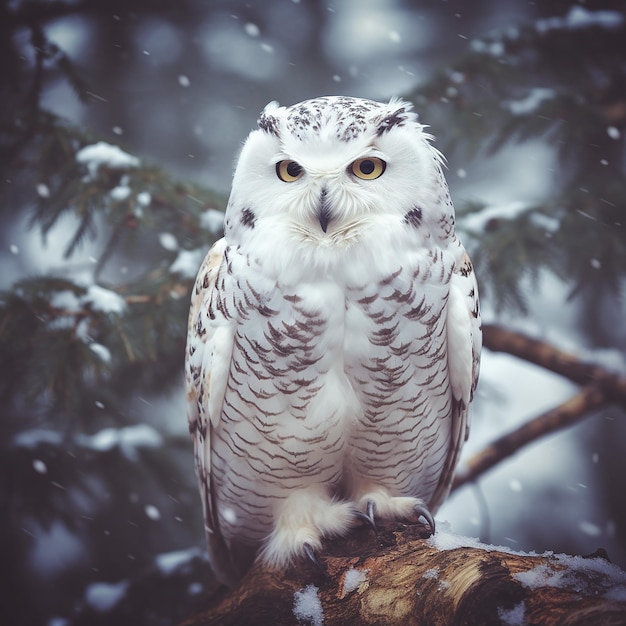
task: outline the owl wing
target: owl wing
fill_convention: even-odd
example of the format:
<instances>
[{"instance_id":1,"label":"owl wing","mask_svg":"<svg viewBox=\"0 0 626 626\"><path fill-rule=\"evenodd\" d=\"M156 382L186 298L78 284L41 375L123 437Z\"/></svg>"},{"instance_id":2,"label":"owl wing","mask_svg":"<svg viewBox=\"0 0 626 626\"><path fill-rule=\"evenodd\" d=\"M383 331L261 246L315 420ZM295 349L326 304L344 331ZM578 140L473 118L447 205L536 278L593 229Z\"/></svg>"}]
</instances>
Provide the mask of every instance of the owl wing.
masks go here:
<instances>
[{"instance_id":1,"label":"owl wing","mask_svg":"<svg viewBox=\"0 0 626 626\"><path fill-rule=\"evenodd\" d=\"M472 264L466 251L457 240L454 244L455 267L451 279L446 323L447 333L448 370L452 395L452 421L450 446L445 466L431 504L432 510L436 511L446 498L451 486L463 443L469 435L469 407L478 380L482 335L477 284Z\"/></svg>"},{"instance_id":2,"label":"owl wing","mask_svg":"<svg viewBox=\"0 0 626 626\"><path fill-rule=\"evenodd\" d=\"M235 320L226 317L220 313L215 301L222 297L219 278L225 267L226 244L223 237L212 246L199 271L192 294L188 327L185 375L186 379L187 413L189 429L193 439L196 469L198 477L210 555L215 570L227 580L230 567L229 552L220 533L214 497L211 456L211 433L219 424L232 354Z\"/></svg>"}]
</instances>

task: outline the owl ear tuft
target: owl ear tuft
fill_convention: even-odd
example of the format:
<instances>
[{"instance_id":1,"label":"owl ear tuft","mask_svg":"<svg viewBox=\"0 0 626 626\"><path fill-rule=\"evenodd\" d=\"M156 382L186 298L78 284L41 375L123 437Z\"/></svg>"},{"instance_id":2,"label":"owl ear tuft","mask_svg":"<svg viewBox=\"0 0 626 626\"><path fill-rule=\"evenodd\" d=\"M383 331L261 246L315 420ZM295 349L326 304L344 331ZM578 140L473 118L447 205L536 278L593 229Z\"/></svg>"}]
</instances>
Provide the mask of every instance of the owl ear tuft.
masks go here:
<instances>
[{"instance_id":1,"label":"owl ear tuft","mask_svg":"<svg viewBox=\"0 0 626 626\"><path fill-rule=\"evenodd\" d=\"M274 115L272 113L280 108L278 102L272 101L265 107L257 121L259 128L264 131L277 137L279 136L279 123L278 118Z\"/></svg>"},{"instance_id":2,"label":"owl ear tuft","mask_svg":"<svg viewBox=\"0 0 626 626\"><path fill-rule=\"evenodd\" d=\"M399 100L391 100L387 112L378 123L376 134L380 136L389 131L394 127L398 126L399 127L403 126L408 122L415 121L416 117L415 113L412 110L412 104Z\"/></svg>"}]
</instances>

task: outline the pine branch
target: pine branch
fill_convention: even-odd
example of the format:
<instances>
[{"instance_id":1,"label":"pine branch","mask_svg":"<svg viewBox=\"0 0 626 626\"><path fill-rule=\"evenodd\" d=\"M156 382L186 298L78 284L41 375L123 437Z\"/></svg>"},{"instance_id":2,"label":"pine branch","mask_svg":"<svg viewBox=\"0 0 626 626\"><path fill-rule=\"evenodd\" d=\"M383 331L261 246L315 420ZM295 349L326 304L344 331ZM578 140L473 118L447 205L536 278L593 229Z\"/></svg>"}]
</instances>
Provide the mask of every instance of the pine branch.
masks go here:
<instances>
[{"instance_id":1,"label":"pine branch","mask_svg":"<svg viewBox=\"0 0 626 626\"><path fill-rule=\"evenodd\" d=\"M620 293L626 274L626 233L623 219L626 196L624 180L626 125L624 50L626 21L621 11L596 12L570 0L562 4L562 16L517 25L472 41L465 53L410 94L424 118L436 129L439 143L451 163L460 158L495 153L531 139L542 139L560 161L553 178L554 189L541 207L553 223L549 228L512 218L495 230L475 233L477 242L471 256L484 283L494 292L497 306L525 309L522 280L538 268L547 269L572 286L571 296L586 294L615 296ZM596 79L599 75L606 77L601 86Z\"/></svg>"}]
</instances>

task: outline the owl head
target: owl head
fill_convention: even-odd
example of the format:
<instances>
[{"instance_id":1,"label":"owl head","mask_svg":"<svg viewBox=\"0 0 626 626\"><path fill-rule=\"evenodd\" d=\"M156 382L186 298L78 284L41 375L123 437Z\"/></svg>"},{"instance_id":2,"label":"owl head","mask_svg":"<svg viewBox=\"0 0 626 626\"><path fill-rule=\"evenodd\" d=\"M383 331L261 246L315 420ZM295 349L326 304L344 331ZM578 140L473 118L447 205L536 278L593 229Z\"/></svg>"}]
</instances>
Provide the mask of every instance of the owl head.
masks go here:
<instances>
[{"instance_id":1,"label":"owl head","mask_svg":"<svg viewBox=\"0 0 626 626\"><path fill-rule=\"evenodd\" d=\"M398 99L385 103L350 97L328 96L305 101L290 107L282 107L274 102L267 105L258 121L258 129L251 132L244 145L236 169L226 217L225 234L228 241L245 248L258 250L267 246L297 248L303 253L315 254L316 250L323 250L325 255L342 254L348 249L385 233L392 237L414 236L424 242L433 237L438 241L450 236L453 228L453 208L442 171L442 156L430 143L432 138L418 121L411 104Z\"/></svg>"}]
</instances>

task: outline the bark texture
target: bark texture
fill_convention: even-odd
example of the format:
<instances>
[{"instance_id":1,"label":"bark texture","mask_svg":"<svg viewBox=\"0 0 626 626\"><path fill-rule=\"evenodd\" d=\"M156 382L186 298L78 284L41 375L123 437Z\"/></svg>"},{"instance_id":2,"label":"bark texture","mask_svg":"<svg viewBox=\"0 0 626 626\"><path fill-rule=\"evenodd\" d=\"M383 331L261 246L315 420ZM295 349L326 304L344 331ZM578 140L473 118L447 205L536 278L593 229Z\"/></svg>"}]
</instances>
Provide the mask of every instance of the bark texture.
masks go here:
<instances>
[{"instance_id":1,"label":"bark texture","mask_svg":"<svg viewBox=\"0 0 626 626\"><path fill-rule=\"evenodd\" d=\"M349 537L329 542L326 550L319 558L319 567L303 560L285 572L272 572L256 565L234 591L220 594L206 611L187 620L182 626L274 625L311 624L316 625L450 625L531 624L552 625L626 624L626 574L602 556L568 557L561 555L530 555L510 552L467 539L465 546L460 538L440 531L435 538L425 540L423 526L383 524L376 533L365 527L356 529Z\"/></svg>"}]
</instances>

